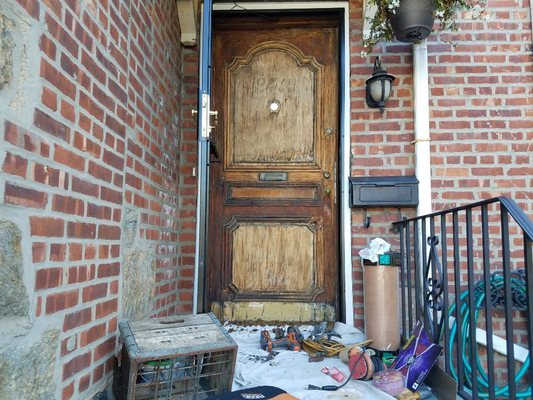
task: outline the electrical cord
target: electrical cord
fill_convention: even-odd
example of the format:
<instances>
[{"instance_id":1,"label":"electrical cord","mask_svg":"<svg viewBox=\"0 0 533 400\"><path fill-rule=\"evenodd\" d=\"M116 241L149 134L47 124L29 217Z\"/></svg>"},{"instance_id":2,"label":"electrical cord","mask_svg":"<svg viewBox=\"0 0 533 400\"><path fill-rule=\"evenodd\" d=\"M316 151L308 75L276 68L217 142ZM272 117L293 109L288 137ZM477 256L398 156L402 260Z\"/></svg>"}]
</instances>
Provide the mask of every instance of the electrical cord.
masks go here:
<instances>
[{"instance_id":1,"label":"electrical cord","mask_svg":"<svg viewBox=\"0 0 533 400\"><path fill-rule=\"evenodd\" d=\"M326 357L331 357L337 355L346 348L343 344L332 340L323 339L315 340L305 339L301 342L304 350L308 352L320 352L324 353Z\"/></svg>"},{"instance_id":2,"label":"electrical cord","mask_svg":"<svg viewBox=\"0 0 533 400\"><path fill-rule=\"evenodd\" d=\"M466 299L469 295L468 289L461 293L460 300L460 313L463 323L461 333L457 332L456 318L451 327L449 345L449 354L454 355L453 346L458 335L460 334L463 340L460 352L463 362L467 386L471 389L473 386L472 367L473 357L469 358L469 351L467 345L469 343L470 315L471 310ZM476 352L475 359L478 373L475 380L480 398L488 398L490 391L487 373L486 373L479 356L479 352ZM486 290L476 290L474 296L474 319L476 326L480 308L486 300ZM529 354L527 358L514 378L517 384L527 372L529 368L531 355ZM491 279L491 287L489 293L495 290L501 289L504 285L503 277L495 275ZM509 385L504 386L495 386L494 391L495 396L508 396ZM515 290L525 292L526 289L523 281L515 279L511 279L511 284ZM529 388L522 391L517 391L516 398L526 398L532 395L531 385ZM450 363L450 370L454 379L458 380L457 373L452 363ZM449 315L452 317L457 307L454 303L449 310Z\"/></svg>"},{"instance_id":3,"label":"electrical cord","mask_svg":"<svg viewBox=\"0 0 533 400\"><path fill-rule=\"evenodd\" d=\"M321 387L310 384L308 386L308 390L316 390L331 391L335 391L342 388L343 387L349 382L356 368L361 361L364 357L362 356L365 354L365 350L363 349L361 354L359 358L355 361L346 380L340 385L339 386L333 385L326 385Z\"/></svg>"}]
</instances>

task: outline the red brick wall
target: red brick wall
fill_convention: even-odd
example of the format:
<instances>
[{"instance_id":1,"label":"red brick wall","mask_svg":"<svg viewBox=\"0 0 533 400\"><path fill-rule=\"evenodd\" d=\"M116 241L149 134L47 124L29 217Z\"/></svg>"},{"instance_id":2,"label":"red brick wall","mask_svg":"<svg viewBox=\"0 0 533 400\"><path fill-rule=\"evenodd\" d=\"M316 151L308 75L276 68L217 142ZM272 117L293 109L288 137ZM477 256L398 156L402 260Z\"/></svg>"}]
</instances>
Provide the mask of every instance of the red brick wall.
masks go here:
<instances>
[{"instance_id":1,"label":"red brick wall","mask_svg":"<svg viewBox=\"0 0 533 400\"><path fill-rule=\"evenodd\" d=\"M406 176L415 174L414 146L412 142L414 138L412 72L412 61L410 45L397 42L377 45L369 56L361 56L362 49L360 36L363 28L362 1L350 1L351 61L351 176ZM355 326L364 328L363 291L363 272L358 252L369 244L371 238L380 237L391 243L394 249L398 249L398 236L390 230L392 222L401 219L398 209L372 208L367 210L367 214L371 219L371 224L368 229L363 226L365 214L361 209L352 209L352 252ZM384 68L396 77L390 99L383 114L377 109L368 108L365 99L365 82L372 74L374 60L376 56L380 56ZM416 214L414 209L401 209L402 216L412 217Z\"/></svg>"},{"instance_id":2,"label":"red brick wall","mask_svg":"<svg viewBox=\"0 0 533 400\"><path fill-rule=\"evenodd\" d=\"M180 197L180 234L178 242L181 246L180 263L181 267L179 281L179 289L180 303L177 308L178 312L188 312L192 311L194 266L196 210L196 201L197 181L196 177L197 159L197 133L196 116L193 116L192 111L197 109L198 89L198 64L199 60L197 47L184 48L182 55L183 60L182 69L183 73L182 106L182 140L180 146L180 156L182 161L180 165L180 179L178 188Z\"/></svg>"},{"instance_id":3,"label":"red brick wall","mask_svg":"<svg viewBox=\"0 0 533 400\"><path fill-rule=\"evenodd\" d=\"M460 24L461 32L434 34L428 39L432 181L432 203L435 211L501 195L508 196L517 201L527 214L533 217L533 200L531 196L533 181L533 63L531 27L528 0L504 1L489 0L487 8L489 18L473 21L465 14ZM350 1L351 60L351 174L355 176L390 175L414 175L414 131L413 118L412 61L410 46L396 42L377 45L369 56L361 58L362 1ZM397 245L397 235L390 231L390 222L400 219L396 209L369 209L372 223L369 229L363 228L363 211L353 209L352 214L352 232L355 317L357 326L364 327L362 273L358 251L367 245L371 238L379 236ZM374 56L382 57L383 66L396 77L391 98L387 103L385 114L367 107L365 101L365 80L371 75ZM415 210L402 210L402 215L413 216ZM458 42L455 47L447 42Z\"/></svg>"},{"instance_id":4,"label":"red brick wall","mask_svg":"<svg viewBox=\"0 0 533 400\"><path fill-rule=\"evenodd\" d=\"M123 259L125 253L123 223L125 209L134 210L138 216L134 239L137 247L150 255L155 276L149 316L192 312L192 286L194 243L195 182L191 174L196 162L193 124L187 110L195 101L194 72L183 68L183 57L195 57L181 47L176 1L113 0L87 1L68 0L62 1L10 0L11 8L43 25L39 40L40 54L30 61L37 64L43 91L37 104L25 104L33 119L21 119L15 113L0 122L0 133L5 143L5 153L0 160L2 194L1 207L21 213L29 226L26 234L31 240L30 269L34 274L32 321L55 321L61 331L57 392L62 399L88 397L104 387L111 373L118 335L117 324L121 318Z\"/></svg>"},{"instance_id":5,"label":"red brick wall","mask_svg":"<svg viewBox=\"0 0 533 400\"><path fill-rule=\"evenodd\" d=\"M433 178L433 197L436 210L473 201L504 195L516 200L529 215L533 215L533 204L531 193L533 170L533 57L529 0L506 1L488 1L488 19L474 22L466 20L461 24L462 32L455 34L441 34L439 39L457 42L457 47L434 42L429 45L431 122Z\"/></svg>"},{"instance_id":6,"label":"red brick wall","mask_svg":"<svg viewBox=\"0 0 533 400\"><path fill-rule=\"evenodd\" d=\"M196 180L192 173L196 164L195 121L189 110L196 107L197 49L181 49L175 1L107 0L81 2L74 0L9 0L9 4L42 25L38 56L39 100L25 105L31 119L15 114L0 122L0 133L3 140L0 164L1 207L23 217L31 247L29 264L34 284L32 321L54 321L62 331L58 375L58 398L86 398L103 387L109 377L117 341L117 323L122 313L125 209L138 213L134 244L150 253L156 273L150 316L192 311ZM533 133L531 27L529 4L525 1L489 0L488 10L494 18L473 23L464 20L460 34L440 34L440 39L458 40L457 48L437 40L436 35L429 38L431 136L434 209L440 209L502 194L515 198L530 216L533 212L531 190ZM371 56L361 58L362 0L350 1L351 62L351 174L355 176L386 175L410 175L414 174L412 64L410 46L397 43L376 46ZM390 223L400 218L396 209L371 209L372 227L363 228L363 211L352 211L354 293L356 326L363 326L362 272L357 252L377 235L397 244L397 236L390 231ZM396 78L392 97L384 114L366 107L363 82L371 75L374 55L382 55L383 64ZM413 209L401 211L408 216L415 214Z\"/></svg>"}]
</instances>

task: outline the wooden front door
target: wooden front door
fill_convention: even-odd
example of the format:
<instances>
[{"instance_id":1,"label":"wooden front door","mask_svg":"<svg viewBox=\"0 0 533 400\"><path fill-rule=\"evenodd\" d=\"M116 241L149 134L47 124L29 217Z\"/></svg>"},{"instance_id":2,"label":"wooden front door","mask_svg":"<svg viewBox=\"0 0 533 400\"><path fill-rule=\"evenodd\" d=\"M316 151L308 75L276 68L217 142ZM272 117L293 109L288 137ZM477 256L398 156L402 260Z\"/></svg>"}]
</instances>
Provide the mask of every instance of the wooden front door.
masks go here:
<instances>
[{"instance_id":1,"label":"wooden front door","mask_svg":"<svg viewBox=\"0 0 533 400\"><path fill-rule=\"evenodd\" d=\"M212 109L218 111L218 123L211 133L214 146L211 157L208 274L208 300L213 311L224 320L303 321L334 320L338 313L338 221L336 188L339 121L338 19L335 15L302 15L284 16L265 13L265 16L215 17L213 27L213 90Z\"/></svg>"}]
</instances>

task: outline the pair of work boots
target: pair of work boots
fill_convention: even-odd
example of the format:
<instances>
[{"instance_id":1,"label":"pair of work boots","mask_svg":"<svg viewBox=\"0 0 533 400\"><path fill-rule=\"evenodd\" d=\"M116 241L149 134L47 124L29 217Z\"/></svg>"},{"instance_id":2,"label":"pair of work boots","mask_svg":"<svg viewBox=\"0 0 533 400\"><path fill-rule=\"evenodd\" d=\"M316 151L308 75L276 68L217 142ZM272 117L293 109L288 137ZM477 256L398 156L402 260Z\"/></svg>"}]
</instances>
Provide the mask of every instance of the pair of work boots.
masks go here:
<instances>
[{"instance_id":1,"label":"pair of work boots","mask_svg":"<svg viewBox=\"0 0 533 400\"><path fill-rule=\"evenodd\" d=\"M270 352L276 348L286 348L292 351L301 351L301 344L300 342L303 338L298 328L290 326L287 330L287 334L285 337L283 330L279 328L275 329L276 334L276 338L272 340L270 333L266 330L261 331L260 342L261 349Z\"/></svg>"}]
</instances>

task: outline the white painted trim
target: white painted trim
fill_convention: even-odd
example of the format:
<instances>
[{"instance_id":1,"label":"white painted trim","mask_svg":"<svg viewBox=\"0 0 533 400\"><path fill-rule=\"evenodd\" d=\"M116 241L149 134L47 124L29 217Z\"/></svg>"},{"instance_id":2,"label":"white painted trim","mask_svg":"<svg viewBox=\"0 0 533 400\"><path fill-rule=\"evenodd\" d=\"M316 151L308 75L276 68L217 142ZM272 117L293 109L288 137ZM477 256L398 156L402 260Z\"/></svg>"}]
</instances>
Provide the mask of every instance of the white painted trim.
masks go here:
<instances>
[{"instance_id":1,"label":"white painted trim","mask_svg":"<svg viewBox=\"0 0 533 400\"><path fill-rule=\"evenodd\" d=\"M493 350L494 350L503 355L507 356L507 340L493 334L492 336L493 346ZM524 363L527 359L529 355L528 349L521 346L517 344L513 344L513 348L514 356L515 360ZM476 328L476 342L487 348L487 331L480 328ZM451 326L455 323L455 319L453 316L449 316L449 325Z\"/></svg>"},{"instance_id":2,"label":"white painted trim","mask_svg":"<svg viewBox=\"0 0 533 400\"><path fill-rule=\"evenodd\" d=\"M369 1L368 0L364 0L363 11L363 37L371 35L370 34L371 29L370 23L377 11L377 5L373 3L369 3Z\"/></svg>"},{"instance_id":3,"label":"white painted trim","mask_svg":"<svg viewBox=\"0 0 533 400\"><path fill-rule=\"evenodd\" d=\"M200 266L200 249L199 242L201 239L205 240L206 238L200 238L200 221L203 219L200 217L201 207L201 197L200 195L201 187L200 179L197 179L198 188L196 207L195 242L194 272L193 283L193 307L192 314L195 315L198 313L198 297L200 293L199 288L199 281L200 267L205 269L205 265ZM198 170L197 178L200 176L202 169L207 167L202 165L202 158L200 152L201 142L198 140L197 159L197 172ZM202 65L203 41L200 39L199 58L199 62L198 66L200 71ZM204 22L204 10L202 6L200 21L200 32L203 32ZM201 84L198 80L198 86ZM205 273L204 278L205 280Z\"/></svg>"},{"instance_id":4,"label":"white painted trim","mask_svg":"<svg viewBox=\"0 0 533 400\"><path fill-rule=\"evenodd\" d=\"M347 3L344 10L344 25L343 44L341 42L342 54L345 58L340 60L342 64L341 69L342 76L340 81L345 84L341 87L341 125L342 129L340 139L340 212L341 272L343 275L343 295L345 315L345 323L349 325L354 325L353 279L352 264L351 256L352 252L352 224L351 217L352 213L349 204L350 189L349 185L351 144L350 118L351 114L350 83L350 39L349 8Z\"/></svg>"},{"instance_id":5,"label":"white painted trim","mask_svg":"<svg viewBox=\"0 0 533 400\"><path fill-rule=\"evenodd\" d=\"M415 173L419 183L419 202L417 210L417 216L431 214L432 210L431 179L431 166L429 112L429 85L428 62L427 47L426 40L412 45L413 63L414 119L415 143Z\"/></svg>"},{"instance_id":6,"label":"white painted trim","mask_svg":"<svg viewBox=\"0 0 533 400\"><path fill-rule=\"evenodd\" d=\"M354 325L353 283L351 253L351 211L349 207L349 183L348 178L350 174L350 51L349 18L349 3L345 1L330 2L326 1L317 1L315 2L272 2L220 3L213 4L213 11L274 10L325 9L339 9L344 11L344 27L342 49L345 58L341 60L341 80L345 84L341 88L341 119L340 124L341 130L339 143L340 147L340 169L339 173L340 185L339 195L340 203L340 265L343 284L342 292L345 314L345 324Z\"/></svg>"},{"instance_id":7,"label":"white painted trim","mask_svg":"<svg viewBox=\"0 0 533 400\"><path fill-rule=\"evenodd\" d=\"M326 1L306 2L286 2L281 1L279 2L248 2L239 4L239 2L227 3L213 3L213 11L224 10L231 11L260 10L285 10L308 9L344 9L347 16L348 12L348 2L340 1L330 2Z\"/></svg>"},{"instance_id":8,"label":"white painted trim","mask_svg":"<svg viewBox=\"0 0 533 400\"><path fill-rule=\"evenodd\" d=\"M178 15L179 23L181 34L181 44L184 46L195 46L197 43L197 2L194 0L176 0L178 5Z\"/></svg>"}]
</instances>

